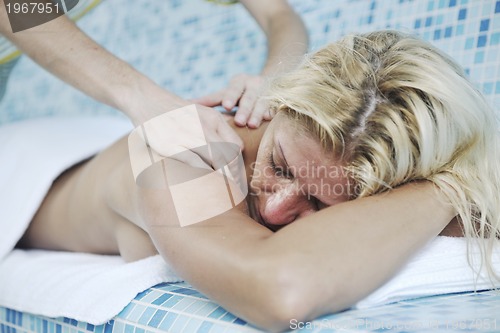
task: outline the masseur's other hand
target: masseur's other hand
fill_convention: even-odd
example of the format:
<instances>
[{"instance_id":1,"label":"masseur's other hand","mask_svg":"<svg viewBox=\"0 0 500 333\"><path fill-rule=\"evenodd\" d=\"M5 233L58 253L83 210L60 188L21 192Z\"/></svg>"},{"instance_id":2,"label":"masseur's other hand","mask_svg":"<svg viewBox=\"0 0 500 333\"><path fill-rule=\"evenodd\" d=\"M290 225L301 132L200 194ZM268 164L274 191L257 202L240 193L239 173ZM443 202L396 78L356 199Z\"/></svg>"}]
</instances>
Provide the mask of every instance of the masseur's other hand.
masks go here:
<instances>
[{"instance_id":1,"label":"masseur's other hand","mask_svg":"<svg viewBox=\"0 0 500 333\"><path fill-rule=\"evenodd\" d=\"M180 156L182 161L194 167L205 167L214 165L214 159L221 159L218 155L202 155L191 152L191 148L203 146L210 142L226 142L233 143L243 151L243 143L241 139L226 121L221 113L212 108L200 105L195 106L198 111L195 115L188 112L183 115L175 110L194 104L179 97L156 85L150 84L146 88L139 85L132 86L132 93L122 95L122 108L130 117L135 127L140 126L145 123L152 125L152 131L148 135L149 145L159 154L166 157L185 152ZM153 120L157 116L161 121ZM165 113L166 117L162 117Z\"/></svg>"},{"instance_id":2,"label":"masseur's other hand","mask_svg":"<svg viewBox=\"0 0 500 333\"><path fill-rule=\"evenodd\" d=\"M240 138L229 125L221 113L213 109L199 105L190 104L174 110L168 111L145 122L142 131L147 136L145 139L148 146L161 156L173 158L194 167L206 169L217 169L234 159L244 147ZM223 145L219 143L232 143L233 145ZM210 150L206 144L217 143L210 146Z\"/></svg>"},{"instance_id":3,"label":"masseur's other hand","mask_svg":"<svg viewBox=\"0 0 500 333\"><path fill-rule=\"evenodd\" d=\"M240 74L233 77L227 87L211 94L195 99L194 102L203 105L211 107L222 105L227 111L231 111L235 106L239 106L233 121L239 126L247 126L253 128L258 128L263 120L270 120L272 117L268 110L267 103L259 97L266 79L262 76L244 74Z\"/></svg>"},{"instance_id":4,"label":"masseur's other hand","mask_svg":"<svg viewBox=\"0 0 500 333\"><path fill-rule=\"evenodd\" d=\"M131 120L135 127L139 126L151 119L170 111L173 111L194 103L177 96L157 85L153 84L147 80L145 84L136 84L126 88L129 90L121 94L122 98L119 107ZM241 139L230 126L221 114L212 108L201 105L197 105L199 118L207 139L213 142L230 142L238 145L243 150L243 143ZM186 142L188 147L190 140L193 140L189 125L184 123L178 123L178 128L183 128L188 129L171 140ZM166 137L166 143L169 141Z\"/></svg>"}]
</instances>

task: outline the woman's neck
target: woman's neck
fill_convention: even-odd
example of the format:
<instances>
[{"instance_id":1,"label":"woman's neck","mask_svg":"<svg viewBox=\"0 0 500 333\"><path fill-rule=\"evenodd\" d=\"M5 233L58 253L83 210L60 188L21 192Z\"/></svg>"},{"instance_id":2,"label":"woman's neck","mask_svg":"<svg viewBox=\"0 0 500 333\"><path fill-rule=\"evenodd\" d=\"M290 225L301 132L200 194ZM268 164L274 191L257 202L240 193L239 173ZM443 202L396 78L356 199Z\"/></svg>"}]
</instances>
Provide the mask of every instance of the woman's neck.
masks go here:
<instances>
[{"instance_id":1,"label":"woman's neck","mask_svg":"<svg viewBox=\"0 0 500 333\"><path fill-rule=\"evenodd\" d=\"M247 127L239 127L235 125L233 120L230 118L229 123L230 125L242 139L244 144L243 158L244 160L247 179L250 182L254 165L259 147L262 137L268 126L270 122L264 122L260 127L256 129L252 129Z\"/></svg>"}]
</instances>

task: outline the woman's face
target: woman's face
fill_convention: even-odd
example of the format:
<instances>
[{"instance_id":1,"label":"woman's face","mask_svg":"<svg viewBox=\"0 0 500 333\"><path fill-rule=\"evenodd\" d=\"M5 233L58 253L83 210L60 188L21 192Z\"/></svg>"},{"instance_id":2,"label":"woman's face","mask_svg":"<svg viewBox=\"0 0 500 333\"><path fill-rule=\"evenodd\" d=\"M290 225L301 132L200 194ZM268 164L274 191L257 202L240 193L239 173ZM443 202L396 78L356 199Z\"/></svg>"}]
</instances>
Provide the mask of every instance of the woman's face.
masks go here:
<instances>
[{"instance_id":1,"label":"woman's face","mask_svg":"<svg viewBox=\"0 0 500 333\"><path fill-rule=\"evenodd\" d=\"M253 174L250 186L249 206L251 216L260 223L274 230L326 207L349 200L349 182L340 162L332 156L326 156L318 142L305 134L284 114L278 113L268 127L261 141L255 164L253 168Z\"/></svg>"}]
</instances>

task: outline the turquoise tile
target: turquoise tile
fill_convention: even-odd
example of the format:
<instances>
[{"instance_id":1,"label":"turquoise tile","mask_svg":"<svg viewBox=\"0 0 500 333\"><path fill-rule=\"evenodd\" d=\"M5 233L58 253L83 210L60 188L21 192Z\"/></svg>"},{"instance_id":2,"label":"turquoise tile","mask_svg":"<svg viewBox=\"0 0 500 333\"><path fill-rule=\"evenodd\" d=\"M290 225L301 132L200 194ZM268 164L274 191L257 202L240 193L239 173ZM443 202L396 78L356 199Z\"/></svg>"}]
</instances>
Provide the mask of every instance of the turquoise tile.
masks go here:
<instances>
[{"instance_id":1,"label":"turquoise tile","mask_svg":"<svg viewBox=\"0 0 500 333\"><path fill-rule=\"evenodd\" d=\"M210 331L214 325L212 322L202 322L200 326L196 332L199 333L209 333Z\"/></svg>"},{"instance_id":2,"label":"turquoise tile","mask_svg":"<svg viewBox=\"0 0 500 333\"><path fill-rule=\"evenodd\" d=\"M127 333L133 333L134 329L134 326L130 324L126 324L125 327L124 332Z\"/></svg>"},{"instance_id":3,"label":"turquoise tile","mask_svg":"<svg viewBox=\"0 0 500 333\"><path fill-rule=\"evenodd\" d=\"M498 45L500 42L500 32L496 32L491 35L490 41L490 45Z\"/></svg>"},{"instance_id":4,"label":"turquoise tile","mask_svg":"<svg viewBox=\"0 0 500 333\"><path fill-rule=\"evenodd\" d=\"M435 1L431 0L429 0L427 7L427 11L432 11L434 9Z\"/></svg>"},{"instance_id":5,"label":"turquoise tile","mask_svg":"<svg viewBox=\"0 0 500 333\"><path fill-rule=\"evenodd\" d=\"M473 48L474 44L474 38L472 37L468 37L465 42L465 49L468 50Z\"/></svg>"},{"instance_id":6,"label":"turquoise tile","mask_svg":"<svg viewBox=\"0 0 500 333\"><path fill-rule=\"evenodd\" d=\"M189 317L183 316L178 316L180 317L176 318L171 327L170 331L173 332L187 332L185 329L185 325L186 327L188 320L189 322ZM160 327L162 327L161 324Z\"/></svg>"},{"instance_id":7,"label":"turquoise tile","mask_svg":"<svg viewBox=\"0 0 500 333\"><path fill-rule=\"evenodd\" d=\"M190 318L187 322L185 328L184 326L184 331L187 332L197 332L198 328L201 326L202 322L200 319L194 318Z\"/></svg>"},{"instance_id":8,"label":"turquoise tile","mask_svg":"<svg viewBox=\"0 0 500 333\"><path fill-rule=\"evenodd\" d=\"M480 64L484 62L484 58L485 56L484 51L478 51L475 53L474 62L476 64Z\"/></svg>"},{"instance_id":9,"label":"turquoise tile","mask_svg":"<svg viewBox=\"0 0 500 333\"><path fill-rule=\"evenodd\" d=\"M146 309L146 308L144 305L136 304L134 308L132 310L125 318L131 321L138 321Z\"/></svg>"},{"instance_id":10,"label":"turquoise tile","mask_svg":"<svg viewBox=\"0 0 500 333\"><path fill-rule=\"evenodd\" d=\"M154 314L149 321L147 325L151 327L157 328L158 327L165 316L167 312L168 311L162 310L156 310L154 313Z\"/></svg>"},{"instance_id":11,"label":"turquoise tile","mask_svg":"<svg viewBox=\"0 0 500 333\"><path fill-rule=\"evenodd\" d=\"M211 318L215 318L217 319L226 314L227 314L227 311L221 307L219 306L211 312L209 312L211 313L207 316Z\"/></svg>"},{"instance_id":12,"label":"turquoise tile","mask_svg":"<svg viewBox=\"0 0 500 333\"><path fill-rule=\"evenodd\" d=\"M125 333L126 325L125 323L118 321L115 320L113 326L112 333Z\"/></svg>"},{"instance_id":13,"label":"turquoise tile","mask_svg":"<svg viewBox=\"0 0 500 333\"><path fill-rule=\"evenodd\" d=\"M440 25L442 24L444 20L444 16L441 14L439 15L437 15L435 23L435 25Z\"/></svg>"},{"instance_id":14,"label":"turquoise tile","mask_svg":"<svg viewBox=\"0 0 500 333\"><path fill-rule=\"evenodd\" d=\"M178 317L178 314L168 312L165 316L163 320L160 324L158 328L164 331L168 331L170 328L174 323Z\"/></svg>"},{"instance_id":15,"label":"turquoise tile","mask_svg":"<svg viewBox=\"0 0 500 333\"><path fill-rule=\"evenodd\" d=\"M147 307L149 308L146 308L141 316L138 320L138 323L143 325L147 325L147 324L151 318L154 314L155 313L155 309L151 307Z\"/></svg>"}]
</instances>

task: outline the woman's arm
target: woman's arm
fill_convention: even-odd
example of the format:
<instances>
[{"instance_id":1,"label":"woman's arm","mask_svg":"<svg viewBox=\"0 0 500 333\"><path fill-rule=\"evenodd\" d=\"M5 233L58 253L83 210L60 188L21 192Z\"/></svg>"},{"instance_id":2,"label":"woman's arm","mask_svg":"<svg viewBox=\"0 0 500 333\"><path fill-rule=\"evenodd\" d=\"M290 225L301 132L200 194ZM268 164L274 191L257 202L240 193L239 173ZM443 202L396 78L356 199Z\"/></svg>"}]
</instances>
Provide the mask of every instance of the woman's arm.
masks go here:
<instances>
[{"instance_id":1,"label":"woman's arm","mask_svg":"<svg viewBox=\"0 0 500 333\"><path fill-rule=\"evenodd\" d=\"M454 211L431 183L412 183L387 193L339 204L297 221L273 234L239 211L234 209L212 219L187 227L180 227L166 223L170 209L164 205L164 198L146 201L142 206L148 232L160 253L170 262L180 275L201 291L237 315L266 329L279 330L287 328L291 319L306 320L328 313L348 308L388 280L421 247L440 232L454 216Z\"/></svg>"}]
</instances>

